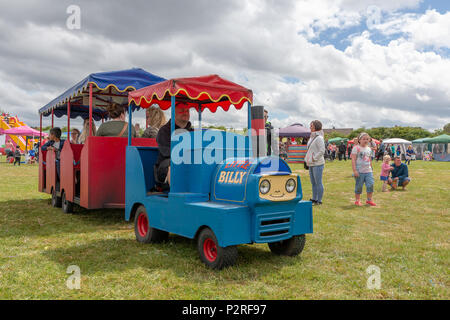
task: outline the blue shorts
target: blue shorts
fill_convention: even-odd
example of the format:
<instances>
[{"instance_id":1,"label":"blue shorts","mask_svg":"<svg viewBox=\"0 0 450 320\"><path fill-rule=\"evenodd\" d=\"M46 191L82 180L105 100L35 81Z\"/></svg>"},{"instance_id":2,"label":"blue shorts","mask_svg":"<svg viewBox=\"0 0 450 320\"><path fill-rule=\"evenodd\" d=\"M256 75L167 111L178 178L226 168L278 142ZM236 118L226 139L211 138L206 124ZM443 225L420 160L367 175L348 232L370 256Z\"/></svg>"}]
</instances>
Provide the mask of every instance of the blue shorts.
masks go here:
<instances>
[{"instance_id":1,"label":"blue shorts","mask_svg":"<svg viewBox=\"0 0 450 320\"><path fill-rule=\"evenodd\" d=\"M409 181L408 182L412 180L408 177L404 178L403 180L399 180L398 185L398 186L402 186L405 181Z\"/></svg>"},{"instance_id":2,"label":"blue shorts","mask_svg":"<svg viewBox=\"0 0 450 320\"><path fill-rule=\"evenodd\" d=\"M355 188L355 194L362 194L363 185L365 184L366 186L366 192L369 193L373 193L374 180L372 171L368 173L359 173L359 177L355 177L355 183L356 181Z\"/></svg>"},{"instance_id":3,"label":"blue shorts","mask_svg":"<svg viewBox=\"0 0 450 320\"><path fill-rule=\"evenodd\" d=\"M380 176L380 180L383 181L388 181L389 177L387 176Z\"/></svg>"}]
</instances>

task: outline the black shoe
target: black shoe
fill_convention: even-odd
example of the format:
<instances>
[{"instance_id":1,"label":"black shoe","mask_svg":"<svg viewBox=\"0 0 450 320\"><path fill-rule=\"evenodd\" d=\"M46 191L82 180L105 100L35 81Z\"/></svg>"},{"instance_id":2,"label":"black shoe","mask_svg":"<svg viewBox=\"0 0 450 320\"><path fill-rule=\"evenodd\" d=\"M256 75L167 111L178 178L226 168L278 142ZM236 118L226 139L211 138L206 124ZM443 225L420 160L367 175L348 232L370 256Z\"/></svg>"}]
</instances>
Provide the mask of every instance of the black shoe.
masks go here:
<instances>
[{"instance_id":1,"label":"black shoe","mask_svg":"<svg viewBox=\"0 0 450 320\"><path fill-rule=\"evenodd\" d=\"M318 201L311 199L308 200L311 201L313 205Z\"/></svg>"}]
</instances>

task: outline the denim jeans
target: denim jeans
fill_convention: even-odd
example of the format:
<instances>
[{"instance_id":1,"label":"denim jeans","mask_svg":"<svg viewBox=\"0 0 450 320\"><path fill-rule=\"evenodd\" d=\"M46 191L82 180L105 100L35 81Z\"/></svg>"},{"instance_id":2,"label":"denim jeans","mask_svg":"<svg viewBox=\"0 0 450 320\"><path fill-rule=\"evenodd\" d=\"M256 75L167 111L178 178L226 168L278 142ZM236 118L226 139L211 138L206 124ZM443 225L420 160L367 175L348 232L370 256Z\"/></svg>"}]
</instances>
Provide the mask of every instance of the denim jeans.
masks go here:
<instances>
[{"instance_id":1,"label":"denim jeans","mask_svg":"<svg viewBox=\"0 0 450 320\"><path fill-rule=\"evenodd\" d=\"M310 179L312 186L312 194L313 192L312 200L319 201L317 202L322 202L323 195L324 193L324 189L322 181L322 177L323 173L324 165L319 165L321 166L310 166L309 169Z\"/></svg>"},{"instance_id":2,"label":"denim jeans","mask_svg":"<svg viewBox=\"0 0 450 320\"><path fill-rule=\"evenodd\" d=\"M373 174L374 173L371 172L367 173L359 173L359 176L354 178L356 182L355 187L355 194L362 194L363 185L365 184L366 186L366 192L369 193L373 193L374 181Z\"/></svg>"}]
</instances>

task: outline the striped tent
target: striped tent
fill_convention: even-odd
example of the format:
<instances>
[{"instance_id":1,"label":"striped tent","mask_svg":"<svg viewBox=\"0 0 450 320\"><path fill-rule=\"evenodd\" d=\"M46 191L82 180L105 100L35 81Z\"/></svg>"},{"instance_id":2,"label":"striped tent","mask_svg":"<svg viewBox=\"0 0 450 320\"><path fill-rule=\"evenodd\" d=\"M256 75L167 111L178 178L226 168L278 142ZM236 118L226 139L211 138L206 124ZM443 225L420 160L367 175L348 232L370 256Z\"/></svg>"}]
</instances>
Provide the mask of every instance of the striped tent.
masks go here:
<instances>
[{"instance_id":1,"label":"striped tent","mask_svg":"<svg viewBox=\"0 0 450 320\"><path fill-rule=\"evenodd\" d=\"M294 145L292 144L288 146L287 154L288 158L287 159L288 163L303 163L307 152L307 145Z\"/></svg>"}]
</instances>

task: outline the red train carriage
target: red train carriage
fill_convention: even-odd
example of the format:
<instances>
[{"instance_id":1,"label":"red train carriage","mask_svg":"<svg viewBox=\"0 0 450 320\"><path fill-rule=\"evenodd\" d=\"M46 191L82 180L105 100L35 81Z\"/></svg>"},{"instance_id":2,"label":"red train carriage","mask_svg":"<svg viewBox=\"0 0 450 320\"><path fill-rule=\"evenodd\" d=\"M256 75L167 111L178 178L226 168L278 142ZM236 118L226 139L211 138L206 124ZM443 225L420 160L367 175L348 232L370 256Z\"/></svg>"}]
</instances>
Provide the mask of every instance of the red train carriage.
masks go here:
<instances>
[{"instance_id":1,"label":"red train carriage","mask_svg":"<svg viewBox=\"0 0 450 320\"><path fill-rule=\"evenodd\" d=\"M64 212L68 213L73 211L73 205L76 204L87 209L112 208L125 208L125 150L128 142L126 137L106 137L88 136L84 144L70 144L70 120L79 117L89 120L89 128L92 128L92 120L101 121L108 120L106 109L108 104L113 102L127 106L128 92L166 80L140 69L125 70L92 74L87 77L39 110L41 132L43 117L51 116L53 128L54 124L54 116L58 117L67 116L68 122L68 137L60 154L60 161L53 150L41 151L39 159L39 191L52 194L52 205L58 207L62 206ZM156 146L156 139L132 138L132 144L136 146ZM60 175L59 180L56 169L58 161L60 166Z\"/></svg>"}]
</instances>

